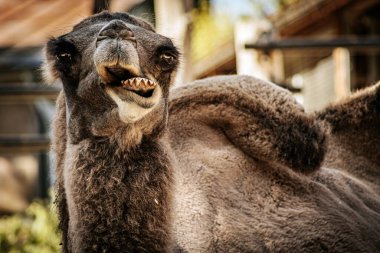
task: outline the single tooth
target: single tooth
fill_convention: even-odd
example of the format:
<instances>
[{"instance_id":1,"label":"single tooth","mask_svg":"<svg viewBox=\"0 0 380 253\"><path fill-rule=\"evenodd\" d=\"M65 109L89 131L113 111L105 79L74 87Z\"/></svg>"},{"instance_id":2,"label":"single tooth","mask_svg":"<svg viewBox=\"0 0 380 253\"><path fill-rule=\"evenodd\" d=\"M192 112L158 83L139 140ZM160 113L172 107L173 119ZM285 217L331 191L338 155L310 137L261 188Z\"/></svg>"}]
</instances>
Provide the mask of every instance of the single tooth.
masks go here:
<instances>
[{"instance_id":1,"label":"single tooth","mask_svg":"<svg viewBox=\"0 0 380 253\"><path fill-rule=\"evenodd\" d=\"M137 80L137 86L140 87L142 85L141 80L142 82L142 78L138 77Z\"/></svg>"},{"instance_id":2,"label":"single tooth","mask_svg":"<svg viewBox=\"0 0 380 253\"><path fill-rule=\"evenodd\" d=\"M143 80L145 89L149 87L149 84L148 79L144 78Z\"/></svg>"},{"instance_id":3,"label":"single tooth","mask_svg":"<svg viewBox=\"0 0 380 253\"><path fill-rule=\"evenodd\" d=\"M134 86L135 84L135 79L133 78L131 79L129 79L131 86Z\"/></svg>"},{"instance_id":4,"label":"single tooth","mask_svg":"<svg viewBox=\"0 0 380 253\"><path fill-rule=\"evenodd\" d=\"M142 78L142 83L144 86L145 88L147 86L147 82L145 78Z\"/></svg>"}]
</instances>

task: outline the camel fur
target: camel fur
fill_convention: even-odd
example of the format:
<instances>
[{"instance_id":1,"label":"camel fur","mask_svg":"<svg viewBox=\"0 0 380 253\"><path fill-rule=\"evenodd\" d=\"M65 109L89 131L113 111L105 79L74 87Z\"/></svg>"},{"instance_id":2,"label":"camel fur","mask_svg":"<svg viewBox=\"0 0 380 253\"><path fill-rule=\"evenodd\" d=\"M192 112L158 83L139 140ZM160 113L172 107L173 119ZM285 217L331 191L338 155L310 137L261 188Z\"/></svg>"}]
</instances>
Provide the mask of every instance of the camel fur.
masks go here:
<instances>
[{"instance_id":1,"label":"camel fur","mask_svg":"<svg viewBox=\"0 0 380 253\"><path fill-rule=\"evenodd\" d=\"M63 90L57 101L57 113L53 125L54 135L52 149L56 156L57 167L56 198L62 234L62 252L375 252L380 250L380 83L315 114L307 114L288 92L273 84L248 76L220 76L197 81L180 88L170 90L178 63L179 53L169 39L155 33L151 26L142 20L127 14L103 12L86 19L74 27L70 33L52 39L47 43L45 69L50 80L61 79Z\"/></svg>"}]
</instances>

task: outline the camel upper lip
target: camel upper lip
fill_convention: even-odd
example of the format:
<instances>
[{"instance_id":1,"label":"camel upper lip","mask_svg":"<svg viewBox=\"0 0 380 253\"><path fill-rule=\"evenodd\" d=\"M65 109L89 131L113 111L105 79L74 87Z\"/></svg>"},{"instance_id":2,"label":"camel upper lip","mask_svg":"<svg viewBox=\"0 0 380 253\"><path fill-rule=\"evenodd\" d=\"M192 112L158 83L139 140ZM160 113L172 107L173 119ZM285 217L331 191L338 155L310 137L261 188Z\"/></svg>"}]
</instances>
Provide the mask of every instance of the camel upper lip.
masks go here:
<instances>
[{"instance_id":1,"label":"camel upper lip","mask_svg":"<svg viewBox=\"0 0 380 253\"><path fill-rule=\"evenodd\" d=\"M105 67L105 71L107 74L107 81L111 83L112 84L120 84L121 81L126 80L132 78L138 77L138 75L129 69L123 67L119 65L114 65L116 66L109 66Z\"/></svg>"}]
</instances>

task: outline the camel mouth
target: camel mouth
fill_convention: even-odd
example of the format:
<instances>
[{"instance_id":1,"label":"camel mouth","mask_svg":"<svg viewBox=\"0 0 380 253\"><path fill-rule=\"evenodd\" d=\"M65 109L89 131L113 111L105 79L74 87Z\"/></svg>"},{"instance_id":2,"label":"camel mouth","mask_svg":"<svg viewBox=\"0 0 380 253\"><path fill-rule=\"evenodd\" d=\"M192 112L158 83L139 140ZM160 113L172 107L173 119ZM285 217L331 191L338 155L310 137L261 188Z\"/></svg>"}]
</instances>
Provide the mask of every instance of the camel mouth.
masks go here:
<instances>
[{"instance_id":1,"label":"camel mouth","mask_svg":"<svg viewBox=\"0 0 380 253\"><path fill-rule=\"evenodd\" d=\"M131 78L126 80L122 80L121 82L121 86L126 90L133 92L138 95L142 97L147 98L152 97L154 91L157 85L157 83L151 80L150 79L137 77L138 78Z\"/></svg>"},{"instance_id":2,"label":"camel mouth","mask_svg":"<svg viewBox=\"0 0 380 253\"><path fill-rule=\"evenodd\" d=\"M142 99L146 98L147 99L152 97L157 86L158 86L156 82L150 79L138 76L134 69L122 67L118 65L114 66L110 66L104 67L102 72L106 74L101 75L105 81L106 85L111 87L116 90L118 94L123 98L127 97L131 97L132 92L134 97L138 96Z\"/></svg>"}]
</instances>

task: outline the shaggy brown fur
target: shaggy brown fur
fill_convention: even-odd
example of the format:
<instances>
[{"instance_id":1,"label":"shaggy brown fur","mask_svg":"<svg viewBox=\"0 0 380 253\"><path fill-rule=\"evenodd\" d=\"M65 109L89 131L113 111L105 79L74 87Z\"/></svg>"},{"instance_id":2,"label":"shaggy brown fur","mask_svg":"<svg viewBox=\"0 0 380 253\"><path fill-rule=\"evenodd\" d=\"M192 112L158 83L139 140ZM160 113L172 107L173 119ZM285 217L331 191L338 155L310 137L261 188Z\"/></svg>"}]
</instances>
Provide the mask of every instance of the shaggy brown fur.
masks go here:
<instances>
[{"instance_id":1,"label":"shaggy brown fur","mask_svg":"<svg viewBox=\"0 0 380 253\"><path fill-rule=\"evenodd\" d=\"M344 167L333 166L328 160L340 161L338 144L330 141L336 138L337 130L327 133L327 160L321 168L315 164L318 169L307 175L293 172L302 170L289 164L282 156L302 162L304 156L315 157L315 152L322 156L324 150L323 139L318 130L318 122L328 128L328 117L342 122L350 120L347 113L334 112L337 108L348 111L356 106L367 109L368 114L350 115L362 125L351 138L362 138L358 134L374 139L379 139L379 131L369 131L366 122L370 120L375 128L379 129L379 103L380 83L374 88L352 98L342 104L333 105L318 114L318 121L304 114L288 93L272 85L250 77L219 77L198 81L193 85L173 91L169 124L171 145L176 158L176 168L175 223L174 228L178 243L189 252L219 251L224 252L376 252L380 247L380 200L379 181L372 183L380 178L374 173L380 170L379 163L369 157L378 157L378 149L369 149L366 143L355 142L356 148L360 153L365 148L368 159L352 154ZM368 165L360 176L349 173L349 169ZM273 148L286 145L290 150ZM352 113L362 113L355 109ZM342 125L343 129L347 129L348 125Z\"/></svg>"},{"instance_id":2,"label":"shaggy brown fur","mask_svg":"<svg viewBox=\"0 0 380 253\"><path fill-rule=\"evenodd\" d=\"M377 252L380 248L379 134L380 120L380 84L315 115L307 115L288 92L269 83L247 76L228 76L205 79L173 91L169 98L169 87L178 62L178 53L167 38L157 35L144 21L128 15L103 13L89 18L76 26L72 32L50 41L46 49L47 55L46 68L54 78L62 79L64 90L57 103L57 116L55 120L53 149L57 157L57 202L63 239L63 252L265 252ZM157 83L154 93L135 96L130 91L119 88L121 80L136 76L147 78ZM155 94L161 94L151 107L147 103ZM113 65L102 68L111 61Z\"/></svg>"}]
</instances>

